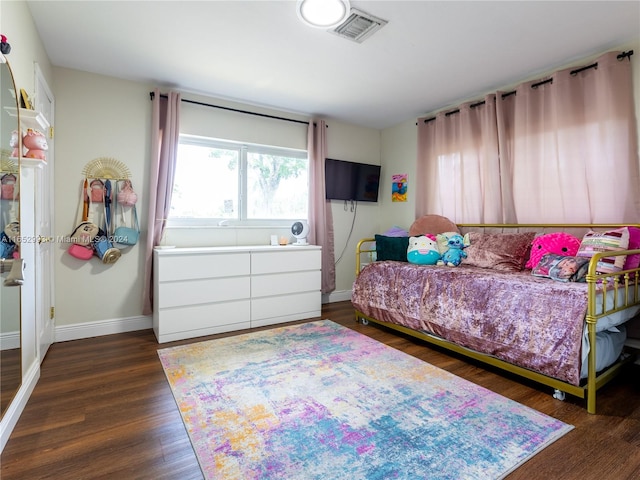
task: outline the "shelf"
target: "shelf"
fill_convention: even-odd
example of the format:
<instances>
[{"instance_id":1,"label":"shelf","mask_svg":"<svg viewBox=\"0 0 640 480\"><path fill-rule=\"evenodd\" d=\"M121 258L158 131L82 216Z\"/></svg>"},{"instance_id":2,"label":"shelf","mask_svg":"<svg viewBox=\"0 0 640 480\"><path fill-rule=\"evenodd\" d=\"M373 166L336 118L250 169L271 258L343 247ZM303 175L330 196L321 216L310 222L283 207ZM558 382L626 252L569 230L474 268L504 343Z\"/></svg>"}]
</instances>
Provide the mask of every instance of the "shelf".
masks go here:
<instances>
[{"instance_id":1,"label":"shelf","mask_svg":"<svg viewBox=\"0 0 640 480\"><path fill-rule=\"evenodd\" d=\"M23 108L19 108L20 116L20 120L23 129L31 128L36 130L45 131L51 126L42 113L37 111ZM17 117L16 107L4 107L10 116Z\"/></svg>"},{"instance_id":2,"label":"shelf","mask_svg":"<svg viewBox=\"0 0 640 480\"><path fill-rule=\"evenodd\" d=\"M45 160L29 158L25 157L21 157L20 161L20 165L23 167L27 167L43 169L47 165L47 161Z\"/></svg>"}]
</instances>

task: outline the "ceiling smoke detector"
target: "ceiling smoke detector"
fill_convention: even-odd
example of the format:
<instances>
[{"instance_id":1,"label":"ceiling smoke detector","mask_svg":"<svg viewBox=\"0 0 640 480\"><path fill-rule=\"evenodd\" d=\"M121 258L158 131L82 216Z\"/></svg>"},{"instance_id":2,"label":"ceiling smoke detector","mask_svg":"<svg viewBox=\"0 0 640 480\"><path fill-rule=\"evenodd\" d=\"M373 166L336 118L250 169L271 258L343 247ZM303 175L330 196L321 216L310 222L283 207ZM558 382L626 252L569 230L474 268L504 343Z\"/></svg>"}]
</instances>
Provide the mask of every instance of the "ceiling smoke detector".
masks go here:
<instances>
[{"instance_id":1,"label":"ceiling smoke detector","mask_svg":"<svg viewBox=\"0 0 640 480\"><path fill-rule=\"evenodd\" d=\"M375 32L388 23L388 21L379 18L357 9L351 8L350 14L345 21L333 29L329 30L332 33L355 42L361 43Z\"/></svg>"}]
</instances>

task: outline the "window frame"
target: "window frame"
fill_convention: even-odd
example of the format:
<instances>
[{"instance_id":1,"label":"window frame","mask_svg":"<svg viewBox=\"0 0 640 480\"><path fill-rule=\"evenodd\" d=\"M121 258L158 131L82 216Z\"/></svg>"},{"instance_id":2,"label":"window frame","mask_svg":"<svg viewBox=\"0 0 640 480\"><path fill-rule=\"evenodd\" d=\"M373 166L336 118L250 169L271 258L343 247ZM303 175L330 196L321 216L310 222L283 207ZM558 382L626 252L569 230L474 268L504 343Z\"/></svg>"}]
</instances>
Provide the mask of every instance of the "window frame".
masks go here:
<instances>
[{"instance_id":1,"label":"window frame","mask_svg":"<svg viewBox=\"0 0 640 480\"><path fill-rule=\"evenodd\" d=\"M253 153L283 156L307 160L307 176L309 180L310 168L307 150L259 144L186 134L179 134L179 144L185 144L229 150L234 150L238 152L238 218L229 219L223 218L173 217L169 214L167 221L167 228L194 227L272 227L280 228L289 226L295 221L308 221L309 207L307 202L307 218L263 219L247 219L247 180L248 154ZM307 193L309 194L309 183Z\"/></svg>"}]
</instances>

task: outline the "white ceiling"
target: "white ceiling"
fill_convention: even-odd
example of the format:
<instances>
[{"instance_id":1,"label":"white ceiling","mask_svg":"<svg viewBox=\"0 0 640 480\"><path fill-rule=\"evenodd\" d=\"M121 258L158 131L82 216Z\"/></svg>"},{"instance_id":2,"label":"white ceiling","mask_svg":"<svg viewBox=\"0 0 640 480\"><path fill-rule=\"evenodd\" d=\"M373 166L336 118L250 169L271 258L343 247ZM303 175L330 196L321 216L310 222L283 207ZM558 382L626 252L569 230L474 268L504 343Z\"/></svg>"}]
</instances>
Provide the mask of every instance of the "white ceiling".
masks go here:
<instances>
[{"instance_id":1,"label":"white ceiling","mask_svg":"<svg viewBox=\"0 0 640 480\"><path fill-rule=\"evenodd\" d=\"M28 1L34 21L53 65L153 84L308 115L316 115L358 125L381 129L518 82L569 63L640 39L640 1L392 1L352 0L352 6L390 22L361 44L304 25L297 17L295 0L229 1L46 1Z\"/></svg>"}]
</instances>

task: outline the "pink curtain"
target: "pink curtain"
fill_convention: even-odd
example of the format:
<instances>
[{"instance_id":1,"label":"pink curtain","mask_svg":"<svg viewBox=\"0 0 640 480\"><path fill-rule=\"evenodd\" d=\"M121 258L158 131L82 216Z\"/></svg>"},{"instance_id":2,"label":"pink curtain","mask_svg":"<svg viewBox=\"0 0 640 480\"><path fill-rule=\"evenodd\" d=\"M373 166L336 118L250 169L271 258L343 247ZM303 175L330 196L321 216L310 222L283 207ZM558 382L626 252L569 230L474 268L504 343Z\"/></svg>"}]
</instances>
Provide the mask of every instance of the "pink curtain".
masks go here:
<instances>
[{"instance_id":1,"label":"pink curtain","mask_svg":"<svg viewBox=\"0 0 640 480\"><path fill-rule=\"evenodd\" d=\"M417 190L416 216L432 213L440 214L461 223L499 223L502 218L502 209L500 189L500 168L497 138L496 107L495 95L488 95L483 102L462 104L457 112L439 113L434 120L418 119L418 151L417 176L420 186Z\"/></svg>"},{"instance_id":2,"label":"pink curtain","mask_svg":"<svg viewBox=\"0 0 640 480\"><path fill-rule=\"evenodd\" d=\"M178 92L169 92L164 98L156 88L153 93L152 106L150 186L145 258L145 275L143 297L143 314L148 315L153 312L153 248L160 244L168 216L171 203L178 143L179 143L179 119L181 96Z\"/></svg>"},{"instance_id":3,"label":"pink curtain","mask_svg":"<svg viewBox=\"0 0 640 480\"><path fill-rule=\"evenodd\" d=\"M610 52L596 59L597 67L576 72L574 68L562 70L552 75L547 83L535 86L536 82L528 82L517 87L516 92L499 103L498 114L503 144L501 151L502 160L511 177L509 194L513 200L513 210L508 221L523 223L534 223L542 220L547 223L600 223L637 222L640 217L640 198L637 194L640 177L637 147L637 128L635 119L631 64L628 59L618 60L618 52Z\"/></svg>"},{"instance_id":4,"label":"pink curtain","mask_svg":"<svg viewBox=\"0 0 640 480\"><path fill-rule=\"evenodd\" d=\"M307 147L308 151L310 168L309 183L309 222L310 226L309 243L322 246L322 282L321 290L323 294L329 293L335 290L335 265L333 219L330 202L325 199L325 177L324 173L326 153L326 122L322 120L309 121Z\"/></svg>"},{"instance_id":5,"label":"pink curtain","mask_svg":"<svg viewBox=\"0 0 640 480\"><path fill-rule=\"evenodd\" d=\"M431 121L418 120L418 180L424 187L417 198L416 214L439 213L459 222L508 223L636 223L640 217L640 197L636 193L640 179L631 69L628 59L617 59L619 52L610 52L597 59L597 68L567 69L554 73L548 81L526 82L516 88L515 93L488 95L484 104L472 107L468 104L462 105L459 113L439 114Z\"/></svg>"}]
</instances>

